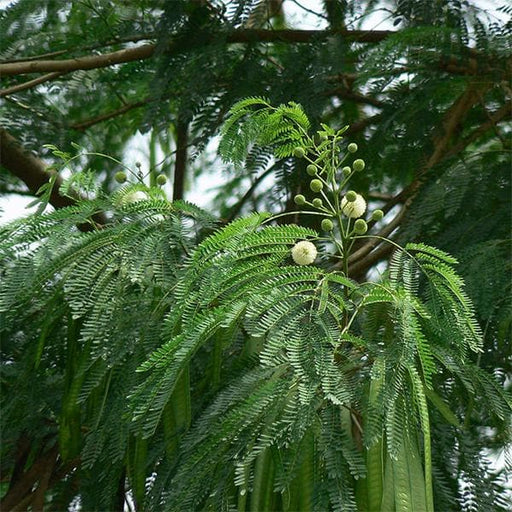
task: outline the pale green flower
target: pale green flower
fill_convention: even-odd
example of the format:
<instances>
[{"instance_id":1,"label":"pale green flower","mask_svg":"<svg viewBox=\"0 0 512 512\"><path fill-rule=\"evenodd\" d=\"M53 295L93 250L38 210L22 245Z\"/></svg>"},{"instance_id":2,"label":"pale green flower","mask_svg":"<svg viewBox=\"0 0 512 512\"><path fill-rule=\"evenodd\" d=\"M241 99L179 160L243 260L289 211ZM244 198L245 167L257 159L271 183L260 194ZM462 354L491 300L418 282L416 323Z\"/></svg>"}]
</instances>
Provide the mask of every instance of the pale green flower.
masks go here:
<instances>
[{"instance_id":1,"label":"pale green flower","mask_svg":"<svg viewBox=\"0 0 512 512\"><path fill-rule=\"evenodd\" d=\"M308 265L314 262L316 258L317 254L317 250L314 244L308 241L300 241L294 245L294 246L291 250L292 257L295 263L299 265Z\"/></svg>"},{"instance_id":2,"label":"pale green flower","mask_svg":"<svg viewBox=\"0 0 512 512\"><path fill-rule=\"evenodd\" d=\"M356 194L356 199L353 201L348 201L344 196L341 202L341 208L344 215L351 218L356 218L360 217L365 213L366 209L366 202L360 194Z\"/></svg>"},{"instance_id":3,"label":"pale green flower","mask_svg":"<svg viewBox=\"0 0 512 512\"><path fill-rule=\"evenodd\" d=\"M148 199L148 195L143 191L138 190L129 193L124 196L123 201L124 204L134 203L139 201L146 200Z\"/></svg>"}]
</instances>

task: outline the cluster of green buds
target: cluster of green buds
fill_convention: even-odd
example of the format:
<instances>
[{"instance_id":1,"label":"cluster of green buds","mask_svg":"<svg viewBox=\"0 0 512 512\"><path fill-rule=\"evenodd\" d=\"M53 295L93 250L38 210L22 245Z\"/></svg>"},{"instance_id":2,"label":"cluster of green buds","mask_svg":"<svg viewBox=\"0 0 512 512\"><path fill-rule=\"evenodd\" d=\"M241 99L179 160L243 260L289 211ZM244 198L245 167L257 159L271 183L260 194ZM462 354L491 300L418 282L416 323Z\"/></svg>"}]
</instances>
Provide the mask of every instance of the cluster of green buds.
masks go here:
<instances>
[{"instance_id":1,"label":"cluster of green buds","mask_svg":"<svg viewBox=\"0 0 512 512\"><path fill-rule=\"evenodd\" d=\"M368 224L364 217L367 209L367 204L362 195L353 190L347 190L350 179L357 173L362 172L365 168L365 161L360 158L355 158L348 164L358 150L357 144L351 141L342 152L343 134L349 126L337 131L323 124L315 139L308 137L306 145L294 149L293 154L296 158L307 159L306 173L310 177L309 188L313 194L312 199L307 199L305 195L299 194L294 197L294 202L299 206L308 206L324 217L321 222L321 229L327 232L344 259L348 256L356 238L365 234L368 229ZM383 210L375 210L371 216L371 221L380 221L383 217ZM339 233L339 238L334 235L336 226Z\"/></svg>"},{"instance_id":2,"label":"cluster of green buds","mask_svg":"<svg viewBox=\"0 0 512 512\"><path fill-rule=\"evenodd\" d=\"M115 173L114 178L117 183L122 184L124 183L129 179L125 171L119 171ZM167 178L165 174L157 174L155 181L158 186L164 186L167 182ZM139 170L141 165L138 161L136 165ZM139 181L142 181L143 177L139 175Z\"/></svg>"},{"instance_id":3,"label":"cluster of green buds","mask_svg":"<svg viewBox=\"0 0 512 512\"><path fill-rule=\"evenodd\" d=\"M115 194L115 204L119 207L125 207L131 204L149 200L153 197L157 197L166 198L162 189L158 193L149 191L153 186L157 186L161 187L167 183L167 178L165 174L151 175L152 186L148 187L144 184L144 179L150 174L149 172L145 175L141 172L142 165L139 161L135 163L136 171L125 166L128 171L120 170L114 174L115 181L120 184L125 184L125 186L120 188ZM153 218L161 217L154 214Z\"/></svg>"}]
</instances>

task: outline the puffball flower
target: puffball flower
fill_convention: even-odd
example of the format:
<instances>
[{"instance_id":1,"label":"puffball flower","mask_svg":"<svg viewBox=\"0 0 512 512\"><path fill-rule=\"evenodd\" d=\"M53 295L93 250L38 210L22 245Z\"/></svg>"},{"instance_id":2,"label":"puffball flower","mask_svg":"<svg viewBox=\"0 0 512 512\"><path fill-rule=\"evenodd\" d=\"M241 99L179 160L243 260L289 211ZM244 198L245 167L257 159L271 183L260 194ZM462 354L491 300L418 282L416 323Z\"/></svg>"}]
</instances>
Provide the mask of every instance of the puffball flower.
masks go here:
<instances>
[{"instance_id":1,"label":"puffball flower","mask_svg":"<svg viewBox=\"0 0 512 512\"><path fill-rule=\"evenodd\" d=\"M356 194L356 199L350 203L344 196L341 202L341 209L344 215L351 218L356 218L360 217L365 213L366 209L366 202L360 194Z\"/></svg>"},{"instance_id":2,"label":"puffball flower","mask_svg":"<svg viewBox=\"0 0 512 512\"><path fill-rule=\"evenodd\" d=\"M314 262L316 258L317 254L317 250L314 244L308 241L300 241L294 245L294 246L291 250L291 254L293 259L296 264L301 265L308 265Z\"/></svg>"}]
</instances>

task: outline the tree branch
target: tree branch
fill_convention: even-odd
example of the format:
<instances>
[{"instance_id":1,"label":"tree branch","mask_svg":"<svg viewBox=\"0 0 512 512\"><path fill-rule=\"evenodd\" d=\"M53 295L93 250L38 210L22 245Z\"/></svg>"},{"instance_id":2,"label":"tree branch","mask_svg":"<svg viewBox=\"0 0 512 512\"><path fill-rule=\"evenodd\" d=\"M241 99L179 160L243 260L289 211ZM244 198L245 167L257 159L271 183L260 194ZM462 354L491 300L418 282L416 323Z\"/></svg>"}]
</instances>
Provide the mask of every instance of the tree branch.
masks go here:
<instances>
[{"instance_id":1,"label":"tree branch","mask_svg":"<svg viewBox=\"0 0 512 512\"><path fill-rule=\"evenodd\" d=\"M0 63L0 75L8 76L41 72L71 72L77 70L85 70L99 68L132 61L148 59L154 55L156 44L147 44L141 46L124 49L100 55L95 55L63 60L38 60L4 63ZM313 30L289 30L241 29L226 33L212 34L211 40L217 40L225 35L226 43L273 43L277 42L298 43L308 43L314 40L323 39L337 35L351 41L374 43L381 41L395 32L387 31L341 30L337 31ZM172 50L172 43L167 51Z\"/></svg>"},{"instance_id":2,"label":"tree branch","mask_svg":"<svg viewBox=\"0 0 512 512\"><path fill-rule=\"evenodd\" d=\"M0 62L5 63L10 63L25 62L37 60L48 59L48 58L60 56L73 51L88 51L129 42L138 42L144 40L149 40L156 39L156 35L151 33L140 34L116 38L107 41L99 42L94 44L72 48L67 48L65 49L32 56L5 60Z\"/></svg>"},{"instance_id":3,"label":"tree branch","mask_svg":"<svg viewBox=\"0 0 512 512\"><path fill-rule=\"evenodd\" d=\"M99 123L113 118L123 114L131 110L138 108L147 104L153 100L148 98L147 99L127 104L120 108L110 112L96 116L84 121L70 125L70 128L79 131L83 131L92 126Z\"/></svg>"},{"instance_id":4,"label":"tree branch","mask_svg":"<svg viewBox=\"0 0 512 512\"><path fill-rule=\"evenodd\" d=\"M409 205L405 203L395 217L378 232L376 236L384 238L388 237L400 224ZM365 244L349 256L348 263L350 264L362 258L372 251L376 247L383 241L378 238L374 238Z\"/></svg>"},{"instance_id":5,"label":"tree branch","mask_svg":"<svg viewBox=\"0 0 512 512\"><path fill-rule=\"evenodd\" d=\"M154 54L155 48L155 44L148 44L137 47L125 49L100 55L89 56L72 59L60 60L46 60L26 61L14 63L0 64L0 75L7 76L41 72L59 72L66 73L77 70L86 70L110 66L116 64L124 63L137 60L143 60L149 58Z\"/></svg>"},{"instance_id":6,"label":"tree branch","mask_svg":"<svg viewBox=\"0 0 512 512\"><path fill-rule=\"evenodd\" d=\"M261 182L269 175L275 170L276 163L272 165L257 177L239 201L233 205L230 209L229 215L225 222L226 224L234 219L238 214L242 208L245 203L250 199L254 191Z\"/></svg>"},{"instance_id":7,"label":"tree branch","mask_svg":"<svg viewBox=\"0 0 512 512\"><path fill-rule=\"evenodd\" d=\"M28 470L7 493L0 502L0 509L7 512L13 509L28 495L30 495L35 482L39 481L44 477L46 469L49 465L53 465L58 453L58 446L56 445L35 461Z\"/></svg>"},{"instance_id":8,"label":"tree branch","mask_svg":"<svg viewBox=\"0 0 512 512\"><path fill-rule=\"evenodd\" d=\"M389 243L388 244L384 244L360 260L355 262L349 266L348 272L351 277L352 278L357 280L360 276L365 274L367 270L379 261L387 257L389 253L391 253L395 247Z\"/></svg>"},{"instance_id":9,"label":"tree branch","mask_svg":"<svg viewBox=\"0 0 512 512\"><path fill-rule=\"evenodd\" d=\"M25 150L19 141L12 136L4 129L0 127L0 163L14 175L24 182L34 196L43 184L48 182L52 175L46 169L45 164L30 153ZM76 203L76 200L71 197L59 195L58 191L59 187L62 183L62 179L58 175L50 197L50 204L56 208L60 208L70 206ZM102 213L98 213L93 216L92 220L100 225L107 224L107 219ZM81 225L80 230L89 230L93 227L89 225ZM75 199L79 199L78 194Z\"/></svg>"},{"instance_id":10,"label":"tree branch","mask_svg":"<svg viewBox=\"0 0 512 512\"><path fill-rule=\"evenodd\" d=\"M4 89L0 89L0 97L2 97L35 87L41 84L54 79L64 74L63 72L52 72L29 81Z\"/></svg>"},{"instance_id":11,"label":"tree branch","mask_svg":"<svg viewBox=\"0 0 512 512\"><path fill-rule=\"evenodd\" d=\"M434 148L426 163L419 171L415 179L398 194L391 199L381 209L387 214L397 203L404 202L402 208L389 224L384 227L377 235L383 237L389 236L399 225L422 184L424 176L436 165L445 158L452 155L453 147L450 146L454 136L458 133L469 110L477 103L483 101L483 95L493 84L471 82L465 90L445 113L442 122L443 127L439 134L434 137ZM382 248L375 250L383 241L379 239L373 239L365 244L351 255L349 259L352 263L353 272L359 273L380 259ZM477 137L473 134L457 144L457 152L464 148L463 142L469 143ZM501 108L493 117L484 124L489 128L495 118L506 115ZM476 130L483 134L483 125Z\"/></svg>"},{"instance_id":12,"label":"tree branch","mask_svg":"<svg viewBox=\"0 0 512 512\"><path fill-rule=\"evenodd\" d=\"M330 96L338 96L341 98L349 100L355 103L359 103L371 105L381 109L385 103L375 98L372 98L359 93L354 92L344 88L334 88L336 89L331 89L325 92L325 95Z\"/></svg>"},{"instance_id":13,"label":"tree branch","mask_svg":"<svg viewBox=\"0 0 512 512\"><path fill-rule=\"evenodd\" d=\"M493 113L485 123L483 123L466 137L456 144L452 146L445 156L446 158L453 156L461 151L480 136L490 129L495 127L501 121L512 118L512 101L508 101L502 108Z\"/></svg>"}]
</instances>

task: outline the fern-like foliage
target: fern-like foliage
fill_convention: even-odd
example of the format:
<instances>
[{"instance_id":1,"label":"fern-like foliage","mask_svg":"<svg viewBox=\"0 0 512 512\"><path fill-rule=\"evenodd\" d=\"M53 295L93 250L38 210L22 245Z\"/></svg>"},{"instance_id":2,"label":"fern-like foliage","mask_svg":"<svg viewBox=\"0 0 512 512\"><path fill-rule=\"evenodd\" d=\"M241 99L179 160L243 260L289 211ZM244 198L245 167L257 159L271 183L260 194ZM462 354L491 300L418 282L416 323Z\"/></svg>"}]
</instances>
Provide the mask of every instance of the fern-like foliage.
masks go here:
<instances>
[{"instance_id":1,"label":"fern-like foliage","mask_svg":"<svg viewBox=\"0 0 512 512\"><path fill-rule=\"evenodd\" d=\"M423 244L411 244L394 256L387 282L360 286L338 273L290 264L290 246L317 233L297 226L264 226L267 216L256 214L233 223L203 241L187 260L185 271L175 288L175 302L180 305L166 319L162 336L167 340L139 369L149 374L131 396L135 420L145 436L153 435L182 377L201 351L205 351L225 384L182 439L177 462L159 471L151 499L155 503L164 491L163 509L198 508L227 509L246 502L260 510L287 508L351 510L366 506L371 478L394 478L392 502L398 507L426 507L433 494L431 420L432 408L453 421L454 413L434 391L434 380L445 371L476 387L470 392L489 393L488 385L471 376L477 369L471 362L470 353L480 350L481 334L462 283L451 266L457 261L446 253ZM389 459L385 466L373 468L360 449L365 445L369 455L384 443ZM500 416L510 408L510 399L495 385L490 409ZM214 370L207 375L213 388L219 385ZM378 390L368 398L368 379ZM303 452L313 439L315 449L310 453ZM414 493L406 473L413 471ZM379 504L391 499L380 493ZM416 434L418 427L422 434L420 443Z\"/></svg>"},{"instance_id":2,"label":"fern-like foliage","mask_svg":"<svg viewBox=\"0 0 512 512\"><path fill-rule=\"evenodd\" d=\"M230 117L222 127L222 137L219 147L219 152L223 159L239 164L245 160L252 145L271 146L275 155L279 158L292 156L294 148L301 146L310 127L310 122L300 105L291 101L274 108L266 98L253 97L242 100L234 105L230 111Z\"/></svg>"},{"instance_id":3,"label":"fern-like foliage","mask_svg":"<svg viewBox=\"0 0 512 512\"><path fill-rule=\"evenodd\" d=\"M170 309L169 291L176 282L177 271L196 241L198 230L212 227L212 218L194 206L183 202L169 203L161 199L158 191L147 190L147 200L137 203L122 203L123 190L112 200L103 198L21 220L2 227L0 236L1 272L0 298L2 351L2 408L3 460L15 454L15 442L22 431L45 449L45 443L58 441L60 457L72 468L77 457L82 461L78 473L81 483L80 500L86 510L107 510L115 507L115 497L127 458L132 456L135 441L128 422L122 419L126 413L125 397L139 381L135 369L159 343L159 324L165 312ZM90 232L82 232L75 226L84 224L99 210L110 213L110 224ZM66 509L72 497L65 488L55 490L53 498L59 509ZM137 461L137 471L145 481L146 463ZM98 487L95 483L98 474L109 484ZM30 318L30 330L25 327Z\"/></svg>"}]
</instances>

